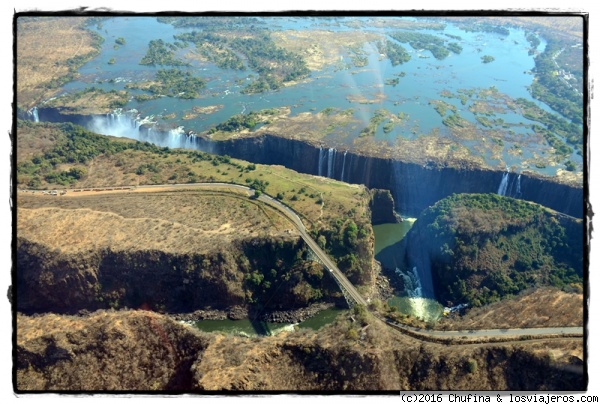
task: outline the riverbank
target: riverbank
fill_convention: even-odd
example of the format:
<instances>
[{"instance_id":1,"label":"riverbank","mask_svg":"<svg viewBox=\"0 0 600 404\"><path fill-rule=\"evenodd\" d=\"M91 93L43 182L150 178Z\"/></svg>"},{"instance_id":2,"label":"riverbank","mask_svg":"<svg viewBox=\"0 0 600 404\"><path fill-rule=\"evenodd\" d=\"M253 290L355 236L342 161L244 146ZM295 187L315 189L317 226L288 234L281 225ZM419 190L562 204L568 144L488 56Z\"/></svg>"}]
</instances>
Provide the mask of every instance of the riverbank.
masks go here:
<instances>
[{"instance_id":1,"label":"riverbank","mask_svg":"<svg viewBox=\"0 0 600 404\"><path fill-rule=\"evenodd\" d=\"M316 303L307 307L291 310L266 310L248 306L233 306L226 310L199 310L189 313L175 313L166 315L178 321L192 322L206 320L239 320L250 319L273 323L298 323L306 320L312 317L321 311L334 307L334 303Z\"/></svg>"}]
</instances>

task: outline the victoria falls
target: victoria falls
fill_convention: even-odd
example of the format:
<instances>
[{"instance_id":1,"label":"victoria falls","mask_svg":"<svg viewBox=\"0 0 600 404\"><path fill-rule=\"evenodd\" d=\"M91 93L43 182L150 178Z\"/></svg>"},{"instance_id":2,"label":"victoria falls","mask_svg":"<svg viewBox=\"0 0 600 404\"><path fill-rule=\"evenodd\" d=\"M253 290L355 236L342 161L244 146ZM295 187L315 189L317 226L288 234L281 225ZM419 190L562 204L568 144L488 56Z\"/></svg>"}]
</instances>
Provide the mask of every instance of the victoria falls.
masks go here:
<instances>
[{"instance_id":1,"label":"victoria falls","mask_svg":"<svg viewBox=\"0 0 600 404\"><path fill-rule=\"evenodd\" d=\"M578 14L510 14L498 16L271 13L172 15L94 13L55 15L36 12L15 14L14 196L15 224L12 294L15 324L15 391L251 391L544 390L579 391L587 389L584 330L588 252L586 62L587 20Z\"/></svg>"}]
</instances>

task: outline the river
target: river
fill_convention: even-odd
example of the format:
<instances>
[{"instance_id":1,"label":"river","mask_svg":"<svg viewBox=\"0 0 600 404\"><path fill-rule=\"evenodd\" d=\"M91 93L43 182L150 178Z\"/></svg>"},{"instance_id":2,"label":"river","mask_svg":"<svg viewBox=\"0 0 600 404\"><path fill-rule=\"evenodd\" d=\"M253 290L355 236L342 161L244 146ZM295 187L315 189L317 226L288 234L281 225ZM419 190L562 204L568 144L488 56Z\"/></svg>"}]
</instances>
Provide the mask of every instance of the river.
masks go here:
<instances>
[{"instance_id":1,"label":"river","mask_svg":"<svg viewBox=\"0 0 600 404\"><path fill-rule=\"evenodd\" d=\"M452 54L440 61L428 51L401 44L412 57L409 62L395 66L380 54L374 42L365 43L361 50L369 62L363 67L354 67L350 51L340 55L340 62L310 73L309 80L274 91L257 94L241 94L243 87L256 78L256 72L221 69L210 63L188 58L184 54L191 49L178 50L177 56L191 63L191 67L181 68L208 82L200 98L189 100L167 97L141 102L131 99L124 109L136 109L142 117L150 117L174 128L201 133L239 113L284 106L290 107L292 116L305 112L318 112L330 107L352 109L354 118L363 123L353 128L334 128L323 140L341 147L345 144L349 149L378 109L384 109L394 116L403 115L402 123L385 132L382 124L375 133L375 140L392 144L403 138L408 139L434 133L457 140L442 122L442 118L431 103L443 100L465 119L477 125L483 131L471 109L475 103L490 101L488 92L484 96L479 91L493 89L514 99L521 97L534 102L547 111L551 110L531 97L527 88L532 84L534 63L524 29L510 28L510 35L481 32L467 32L446 21L444 30L419 29L420 33L430 34L442 39L455 38L462 48L460 54ZM157 39L173 44L173 36L192 30L161 23L153 17L115 17L92 29L106 38L99 55L79 69L80 77L62 88L65 93L81 90L92 85L108 90L122 90L128 83L153 79L158 68L138 64L145 54L150 40ZM532 141L531 122L504 105L500 99L491 99L492 103L499 108L495 116L504 120L504 130L513 132L500 153L492 153L484 131L481 138L458 140L492 167L512 166L519 171L525 168L547 175L555 175L560 165L536 166L522 161L551 152L546 142ZM342 35L356 31L349 23L359 21L363 32L376 34L388 41L397 42L387 35L398 29L370 26L367 18L340 18L327 21L321 19L277 17L263 19L271 31L324 30ZM188 114L194 109L216 105L223 107L210 114ZM493 63L481 63L482 54L494 55ZM126 44L116 47L114 40L120 37L125 38ZM511 149L517 142L522 154L516 156ZM472 91L466 103L461 102L460 95ZM386 80L400 78L397 85L387 85ZM536 51L541 52L547 43L542 39ZM581 156L573 155L574 163L582 164ZM159 117L175 113L175 118L163 120ZM143 92L139 90L129 90L134 94Z\"/></svg>"},{"instance_id":2,"label":"river","mask_svg":"<svg viewBox=\"0 0 600 404\"><path fill-rule=\"evenodd\" d=\"M211 63L190 59L191 66L184 69L208 83L199 99L187 100L168 97L142 102L131 99L124 108L138 110L140 118L149 117L183 131L205 132L235 114L269 108L286 106L290 108L292 117L304 112L318 112L330 107L352 110L352 116L363 124L355 128L334 129L322 140L326 143L345 144L350 148L378 109L384 109L394 116L402 116L402 123L385 132L382 124L374 135L377 141L390 144L435 133L459 142L473 154L479 155L492 167L514 166L517 172L525 168L546 175L555 175L561 165L538 166L530 165L525 160L535 155L551 154L551 148L544 142L533 141L532 122L509 108L495 94L504 94L513 99L521 97L534 102L546 111L551 111L547 106L532 99L527 87L532 84L534 63L524 29L510 27L508 35L485 32L468 32L448 22L442 30L420 29L419 32L442 38L458 38L462 51L439 61L428 51L402 44L412 57L409 62L395 66L380 54L374 42L365 43L361 50L369 61L365 67L355 67L349 51L343 52L338 63L310 73L309 80L274 91L257 94L242 94L241 89L256 77L256 72L220 69ZM63 93L71 93L93 86L109 90L122 90L129 83L153 79L159 67L140 65L151 40L159 39L173 44L175 35L190 31L159 22L153 17L113 17L92 29L105 38L100 54L80 68L78 78L61 88ZM380 35L383 40L394 41L389 35L398 29L369 25L367 18L340 18L329 21L321 19L279 17L265 20L270 30L291 31L324 30L340 34L358 30L346 24L353 20L362 24L359 31ZM483 127L478 122L471 108L484 101L496 105L496 118L502 118L510 135L499 153L491 154ZM443 100L466 120L478 126L477 136L467 139L455 139L432 104ZM398 243L410 227L410 220L396 225L375 226L376 239L375 254L379 255L390 246ZM279 325L226 322L221 323L201 322L199 327L222 327L263 335L278 331ZM432 313L425 303L405 290L403 295L392 301L401 310L406 310L406 298L414 313L415 302ZM193 108L221 106L209 114L199 114L187 119ZM322 312L311 319L317 327L330 321L330 313ZM482 63L482 55L491 55L496 59L491 63ZM115 47L115 38L125 38L125 45ZM570 158L581 168L581 156L574 155ZM103 134L135 137L132 133L110 133ZM541 52L546 45L543 37L536 51ZM391 79L399 78L397 85L385 84ZM418 289L418 279L412 279L413 290ZM177 56L184 59L186 50L179 50ZM516 144L522 153L510 152ZM415 272L410 270L401 275L409 277ZM132 94L142 94L141 90L131 90ZM468 93L472 95L461 100L460 96ZM175 118L162 119L172 113Z\"/></svg>"},{"instance_id":3,"label":"river","mask_svg":"<svg viewBox=\"0 0 600 404\"><path fill-rule=\"evenodd\" d=\"M297 328L301 329L304 328L316 330L333 321L340 314L347 312L346 309L332 307L320 311L313 316L297 324L285 323L273 323L261 321L252 321L248 319L238 320L204 320L195 322L194 326L200 330L207 332L223 332L251 336L264 336L275 335L280 332L285 331L292 331Z\"/></svg>"},{"instance_id":4,"label":"river","mask_svg":"<svg viewBox=\"0 0 600 404\"><path fill-rule=\"evenodd\" d=\"M426 321L435 321L441 317L443 310L443 306L433 299L423 297L423 287L418 271L414 270L408 270L402 271L397 268L395 276L401 277L405 286L405 290L401 291L395 296L388 300L388 304L397 308L399 312L416 317ZM403 266L403 252L399 243L409 231L416 219L412 218L407 218L402 222L394 224L384 224L373 226L375 237L375 258L388 267L399 266ZM429 270L427 267L422 270Z\"/></svg>"}]
</instances>

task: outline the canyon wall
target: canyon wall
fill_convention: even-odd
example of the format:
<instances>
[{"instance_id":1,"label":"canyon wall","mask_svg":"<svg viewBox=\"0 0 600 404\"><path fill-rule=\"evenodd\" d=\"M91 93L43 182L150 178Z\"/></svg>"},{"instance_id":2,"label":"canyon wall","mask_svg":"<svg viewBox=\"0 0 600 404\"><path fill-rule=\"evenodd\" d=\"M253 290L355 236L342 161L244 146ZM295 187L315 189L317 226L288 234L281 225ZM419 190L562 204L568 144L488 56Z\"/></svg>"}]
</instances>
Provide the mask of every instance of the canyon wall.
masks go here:
<instances>
[{"instance_id":1,"label":"canyon wall","mask_svg":"<svg viewBox=\"0 0 600 404\"><path fill-rule=\"evenodd\" d=\"M302 173L325 176L351 183L363 184L370 188L387 189L393 194L397 211L403 215L414 216L437 201L454 193L498 193L534 202L571 216L582 218L584 213L584 188L559 183L550 178L544 178L534 173L524 172L520 174L488 169L468 167L464 168L440 167L433 164L418 164L365 155L351 150L335 150L301 140L267 134L216 141L185 132L180 128L160 130L150 124L145 124L136 117L125 114L113 114L90 116L61 114L59 110L48 108L40 108L36 111L40 121L61 122L73 122L101 134L127 137L142 141L147 141L162 146L188 148L229 156L261 164L282 165Z\"/></svg>"},{"instance_id":2,"label":"canyon wall","mask_svg":"<svg viewBox=\"0 0 600 404\"><path fill-rule=\"evenodd\" d=\"M178 253L140 248L127 250L101 248L79 253L65 253L58 249L19 236L16 241L16 298L18 312L29 314L47 312L74 314L82 310L144 308L162 312L189 313L198 310L229 310L236 307L257 305L268 310L283 310L303 308L317 301L333 301L340 292L334 281L310 261L296 258L306 255L306 248L302 239L255 238L234 243L228 247L207 253Z\"/></svg>"}]
</instances>

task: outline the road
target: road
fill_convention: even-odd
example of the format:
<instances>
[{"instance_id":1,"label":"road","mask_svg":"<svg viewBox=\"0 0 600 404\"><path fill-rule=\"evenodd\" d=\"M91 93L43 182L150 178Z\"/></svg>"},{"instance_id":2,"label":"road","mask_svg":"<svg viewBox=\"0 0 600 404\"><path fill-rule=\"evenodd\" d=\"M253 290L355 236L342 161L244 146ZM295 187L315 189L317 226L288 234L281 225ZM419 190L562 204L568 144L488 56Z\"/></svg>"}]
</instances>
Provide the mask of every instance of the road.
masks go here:
<instances>
[{"instance_id":1,"label":"road","mask_svg":"<svg viewBox=\"0 0 600 404\"><path fill-rule=\"evenodd\" d=\"M517 338L527 336L562 335L583 335L583 327L528 328L512 329L496 329L451 331L419 329L396 323L377 316L375 317L393 328L400 328L422 336L446 338L457 338L510 337ZM309 235L301 219L293 210L276 199L262 192L258 200L276 209L288 218L294 225L307 245L326 267L329 271L350 295L355 302L369 308L366 301L330 258ZM183 188L196 188L221 189L243 191L249 197L253 196L255 191L248 187L240 185L227 183L196 183L192 184L149 185L134 187L127 190L141 192L159 189L163 190ZM93 188L99 191L111 189L112 188ZM74 190L69 190L71 196Z\"/></svg>"},{"instance_id":2,"label":"road","mask_svg":"<svg viewBox=\"0 0 600 404\"><path fill-rule=\"evenodd\" d=\"M263 193L259 196L258 200L272 207L280 212L292 222L307 245L346 291L356 303L366 306L369 304L366 301L353 285L339 269L333 261L318 245L307 232L305 227L299 216L289 207L269 195ZM255 191L248 187L236 184L226 183L195 183L191 184L183 184L151 185L139 186L129 190L140 192L148 190L186 188L196 188L219 189L236 190L245 192L249 197L254 195ZM97 192L108 191L112 188L93 188ZM74 190L70 190L68 194L73 195Z\"/></svg>"},{"instance_id":3,"label":"road","mask_svg":"<svg viewBox=\"0 0 600 404\"><path fill-rule=\"evenodd\" d=\"M563 336L582 335L584 331L583 327L563 327L541 328L527 328L505 329L478 329L450 331L446 330L437 330L419 329L379 318L393 328L397 328L409 331L414 334L417 334L426 337L453 338L488 338L501 337L515 339L522 337L534 337L554 335Z\"/></svg>"}]
</instances>

